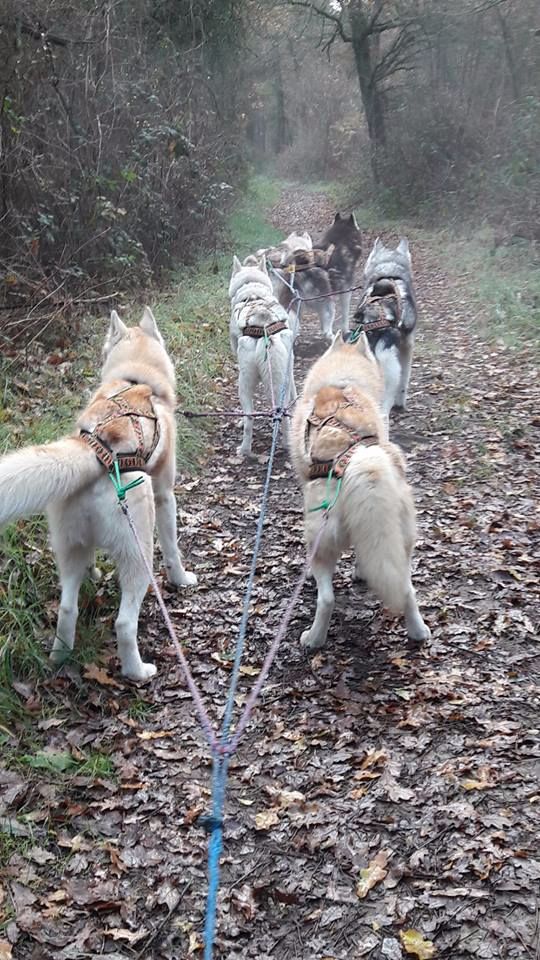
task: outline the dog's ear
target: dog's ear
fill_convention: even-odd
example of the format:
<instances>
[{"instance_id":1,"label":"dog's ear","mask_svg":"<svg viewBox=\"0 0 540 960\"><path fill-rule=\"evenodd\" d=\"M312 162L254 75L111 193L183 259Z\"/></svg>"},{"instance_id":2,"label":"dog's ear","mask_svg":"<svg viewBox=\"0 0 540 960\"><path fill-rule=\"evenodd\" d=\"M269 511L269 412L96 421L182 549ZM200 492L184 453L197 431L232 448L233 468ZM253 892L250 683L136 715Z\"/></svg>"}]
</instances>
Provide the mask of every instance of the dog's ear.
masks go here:
<instances>
[{"instance_id":1,"label":"dog's ear","mask_svg":"<svg viewBox=\"0 0 540 960\"><path fill-rule=\"evenodd\" d=\"M145 306L139 326L142 331L162 344L162 339L160 334L153 314L151 310L148 306Z\"/></svg>"},{"instance_id":2,"label":"dog's ear","mask_svg":"<svg viewBox=\"0 0 540 960\"><path fill-rule=\"evenodd\" d=\"M310 233L306 231L302 234L302 236L310 246L311 249L312 247L312 239Z\"/></svg>"},{"instance_id":3,"label":"dog's ear","mask_svg":"<svg viewBox=\"0 0 540 960\"><path fill-rule=\"evenodd\" d=\"M367 271L378 251L380 247L381 243L380 238L377 237L369 254L364 268L364 275Z\"/></svg>"},{"instance_id":4,"label":"dog's ear","mask_svg":"<svg viewBox=\"0 0 540 960\"><path fill-rule=\"evenodd\" d=\"M364 330L359 336L356 341L356 345L360 353L368 359L374 359L367 337Z\"/></svg>"},{"instance_id":5,"label":"dog's ear","mask_svg":"<svg viewBox=\"0 0 540 960\"><path fill-rule=\"evenodd\" d=\"M409 246L408 238L405 237L401 238L397 248L398 252L402 253L408 260L411 264L411 256Z\"/></svg>"},{"instance_id":6,"label":"dog's ear","mask_svg":"<svg viewBox=\"0 0 540 960\"><path fill-rule=\"evenodd\" d=\"M334 336L333 341L329 347L327 352L338 350L342 348L345 342L342 335L342 331L338 331Z\"/></svg>"},{"instance_id":7,"label":"dog's ear","mask_svg":"<svg viewBox=\"0 0 540 960\"><path fill-rule=\"evenodd\" d=\"M233 258L233 267L231 276L235 276L242 268L242 265L236 254Z\"/></svg>"},{"instance_id":8,"label":"dog's ear","mask_svg":"<svg viewBox=\"0 0 540 960\"><path fill-rule=\"evenodd\" d=\"M336 223L340 221L341 220L341 216L339 211L337 212L336 213L334 219L334 223Z\"/></svg>"},{"instance_id":9,"label":"dog's ear","mask_svg":"<svg viewBox=\"0 0 540 960\"><path fill-rule=\"evenodd\" d=\"M266 261L266 257L263 255L258 263L258 269L266 275L268 275L268 273Z\"/></svg>"},{"instance_id":10,"label":"dog's ear","mask_svg":"<svg viewBox=\"0 0 540 960\"><path fill-rule=\"evenodd\" d=\"M108 339L112 345L116 344L126 336L128 332L128 327L123 322L116 311L112 309L110 319L110 324L108 334Z\"/></svg>"}]
</instances>

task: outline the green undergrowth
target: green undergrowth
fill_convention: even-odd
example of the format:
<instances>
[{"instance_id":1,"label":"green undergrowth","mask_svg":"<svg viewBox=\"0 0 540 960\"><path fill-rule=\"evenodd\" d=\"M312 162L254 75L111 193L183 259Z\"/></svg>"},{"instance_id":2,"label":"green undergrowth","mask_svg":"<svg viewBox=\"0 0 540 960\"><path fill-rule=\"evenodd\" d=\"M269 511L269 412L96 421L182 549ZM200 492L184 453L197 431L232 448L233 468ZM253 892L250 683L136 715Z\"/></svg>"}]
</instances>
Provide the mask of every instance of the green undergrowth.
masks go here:
<instances>
[{"instance_id":1,"label":"green undergrowth","mask_svg":"<svg viewBox=\"0 0 540 960\"><path fill-rule=\"evenodd\" d=\"M166 289L149 291L143 299L151 305L175 364L179 408L197 411L219 406L222 383L232 372L228 330L229 307L227 293L233 253L242 256L279 238L277 233L265 220L265 212L279 199L279 186L270 179L256 177L231 215L222 250L177 273ZM0 534L0 739L12 743L14 730L21 750L29 732L51 707L46 690L51 673L46 655L54 630L59 592L55 563L48 547L44 518L16 522ZM98 381L101 348L109 318L86 317L72 343L61 350L33 348L25 365L7 357L0 369L0 454L25 444L49 442L71 430L74 419ZM99 559L106 576L99 585L82 584L77 639L73 659L75 669L99 658L104 641L110 637L117 604L114 572ZM192 421L178 415L178 470L185 475L201 468L213 428L211 420ZM127 323L139 322L142 303L121 312ZM135 713L150 709L134 695ZM39 691L35 696L24 687L30 683Z\"/></svg>"},{"instance_id":2,"label":"green undergrowth","mask_svg":"<svg viewBox=\"0 0 540 960\"><path fill-rule=\"evenodd\" d=\"M456 277L464 284L473 315L479 322L479 331L487 338L496 337L513 347L538 348L538 335L540 331L540 253L524 240L495 248L491 229L485 228L473 232L467 236L455 231L440 231L433 239L434 247L440 254L441 265L451 278Z\"/></svg>"}]
</instances>

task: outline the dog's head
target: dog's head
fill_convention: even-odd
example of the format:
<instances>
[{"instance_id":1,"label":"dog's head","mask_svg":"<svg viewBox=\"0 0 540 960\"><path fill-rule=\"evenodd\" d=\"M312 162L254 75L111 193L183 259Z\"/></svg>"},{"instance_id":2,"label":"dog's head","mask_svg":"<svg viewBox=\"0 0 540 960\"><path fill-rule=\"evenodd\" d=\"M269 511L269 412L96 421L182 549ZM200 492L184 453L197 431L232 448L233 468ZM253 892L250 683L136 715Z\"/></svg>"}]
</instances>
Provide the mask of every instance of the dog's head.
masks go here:
<instances>
[{"instance_id":1,"label":"dog's head","mask_svg":"<svg viewBox=\"0 0 540 960\"><path fill-rule=\"evenodd\" d=\"M401 297L395 282L384 278L367 288L361 301L353 315L354 320L359 327L365 325L369 328L370 324L380 320L386 320L390 326L397 326L401 319Z\"/></svg>"},{"instance_id":2,"label":"dog's head","mask_svg":"<svg viewBox=\"0 0 540 960\"><path fill-rule=\"evenodd\" d=\"M271 290L272 286L268 273L265 256L258 257L254 255L250 255L244 259L244 263L241 263L238 257L234 256L233 261L233 265L229 287L229 297L233 299L240 289L247 284L254 283L265 287Z\"/></svg>"},{"instance_id":3,"label":"dog's head","mask_svg":"<svg viewBox=\"0 0 540 960\"><path fill-rule=\"evenodd\" d=\"M103 361L107 360L114 349L122 343L131 344L142 343L144 339L149 338L155 341L164 349L164 343L153 314L150 308L146 305L139 325L134 327L128 327L121 319L115 310L111 310L110 322L102 351Z\"/></svg>"},{"instance_id":4,"label":"dog's head","mask_svg":"<svg viewBox=\"0 0 540 960\"><path fill-rule=\"evenodd\" d=\"M111 313L110 323L103 348L103 361L102 376L149 384L155 395L162 397L170 404L174 403L175 372L152 312L149 307L145 307L139 326L127 327L113 309Z\"/></svg>"},{"instance_id":5,"label":"dog's head","mask_svg":"<svg viewBox=\"0 0 540 960\"><path fill-rule=\"evenodd\" d=\"M399 243L396 248L389 248L377 237L364 267L364 276L368 277L373 274L381 276L383 270L388 270L387 275L400 277L404 280L412 274L412 260L409 247L408 239L405 237L400 239Z\"/></svg>"},{"instance_id":6,"label":"dog's head","mask_svg":"<svg viewBox=\"0 0 540 960\"><path fill-rule=\"evenodd\" d=\"M356 352L371 363L378 369L378 365L370 346L366 336L363 332L352 340L350 332L344 334L340 330L334 337L333 341L326 352L327 354L331 353L337 356L341 352L350 354Z\"/></svg>"},{"instance_id":7,"label":"dog's head","mask_svg":"<svg viewBox=\"0 0 540 960\"><path fill-rule=\"evenodd\" d=\"M313 248L312 238L308 232L301 233L293 232L278 246L282 249L281 265L284 265L286 259L291 253L303 251L311 251Z\"/></svg>"},{"instance_id":8,"label":"dog's head","mask_svg":"<svg viewBox=\"0 0 540 960\"><path fill-rule=\"evenodd\" d=\"M327 247L331 244L338 246L344 245L361 253L361 232L356 220L354 213L352 213L347 217L343 217L337 212L332 225L324 234L319 246Z\"/></svg>"}]
</instances>

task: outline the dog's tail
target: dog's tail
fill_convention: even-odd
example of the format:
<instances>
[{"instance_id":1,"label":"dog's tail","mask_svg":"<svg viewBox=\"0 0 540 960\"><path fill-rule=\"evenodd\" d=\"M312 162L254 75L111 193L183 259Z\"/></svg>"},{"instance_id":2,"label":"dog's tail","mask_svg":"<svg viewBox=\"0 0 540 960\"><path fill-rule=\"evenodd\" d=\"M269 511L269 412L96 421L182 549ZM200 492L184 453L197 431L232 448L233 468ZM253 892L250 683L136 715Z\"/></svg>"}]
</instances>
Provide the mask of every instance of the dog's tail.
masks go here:
<instances>
[{"instance_id":1,"label":"dog's tail","mask_svg":"<svg viewBox=\"0 0 540 960\"><path fill-rule=\"evenodd\" d=\"M42 513L50 502L68 497L98 478L104 471L95 454L84 441L76 437L69 437L46 445L24 447L0 459L0 527L19 517Z\"/></svg>"},{"instance_id":2,"label":"dog's tail","mask_svg":"<svg viewBox=\"0 0 540 960\"><path fill-rule=\"evenodd\" d=\"M340 497L344 520L350 540L355 548L358 571L385 607L397 614L403 612L409 587L409 565L415 534L415 516L412 498L404 476L403 463L397 449L394 457L385 446L361 447L354 455L344 474L342 491Z\"/></svg>"}]
</instances>

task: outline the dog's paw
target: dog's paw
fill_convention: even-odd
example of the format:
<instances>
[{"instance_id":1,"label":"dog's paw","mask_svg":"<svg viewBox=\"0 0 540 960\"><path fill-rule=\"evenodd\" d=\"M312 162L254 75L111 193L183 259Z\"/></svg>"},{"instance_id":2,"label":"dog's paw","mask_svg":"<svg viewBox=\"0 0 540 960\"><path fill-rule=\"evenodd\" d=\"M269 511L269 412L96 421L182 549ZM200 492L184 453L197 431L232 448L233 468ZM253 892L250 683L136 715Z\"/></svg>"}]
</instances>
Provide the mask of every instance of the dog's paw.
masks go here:
<instances>
[{"instance_id":1,"label":"dog's paw","mask_svg":"<svg viewBox=\"0 0 540 960\"><path fill-rule=\"evenodd\" d=\"M181 564L176 563L170 566L166 566L166 572L167 580L170 585L178 588L183 587L193 586L197 584L197 579L196 575L185 570Z\"/></svg>"},{"instance_id":2,"label":"dog's paw","mask_svg":"<svg viewBox=\"0 0 540 960\"><path fill-rule=\"evenodd\" d=\"M324 646L325 638L322 638L316 634L313 634L312 630L306 630L301 634L300 643L301 647L309 651L314 651Z\"/></svg>"},{"instance_id":3,"label":"dog's paw","mask_svg":"<svg viewBox=\"0 0 540 960\"><path fill-rule=\"evenodd\" d=\"M56 649L52 648L49 654L49 661L56 666L60 666L66 661L68 657L70 652L66 649L60 648Z\"/></svg>"},{"instance_id":4,"label":"dog's paw","mask_svg":"<svg viewBox=\"0 0 540 960\"><path fill-rule=\"evenodd\" d=\"M147 682L157 674L157 667L151 663L145 663L141 661L138 665L128 669L122 670L122 674L125 678L137 683L143 683Z\"/></svg>"},{"instance_id":5,"label":"dog's paw","mask_svg":"<svg viewBox=\"0 0 540 960\"><path fill-rule=\"evenodd\" d=\"M182 580L176 585L186 587L193 586L197 585L198 580L195 574L184 570L184 574Z\"/></svg>"},{"instance_id":6,"label":"dog's paw","mask_svg":"<svg viewBox=\"0 0 540 960\"><path fill-rule=\"evenodd\" d=\"M407 631L408 638L413 641L422 642L429 640L431 637L431 630L424 621L422 621L413 627L409 627Z\"/></svg>"},{"instance_id":7,"label":"dog's paw","mask_svg":"<svg viewBox=\"0 0 540 960\"><path fill-rule=\"evenodd\" d=\"M245 448L241 445L236 448L237 455L242 457L246 459L253 459L254 455L251 448Z\"/></svg>"}]
</instances>

